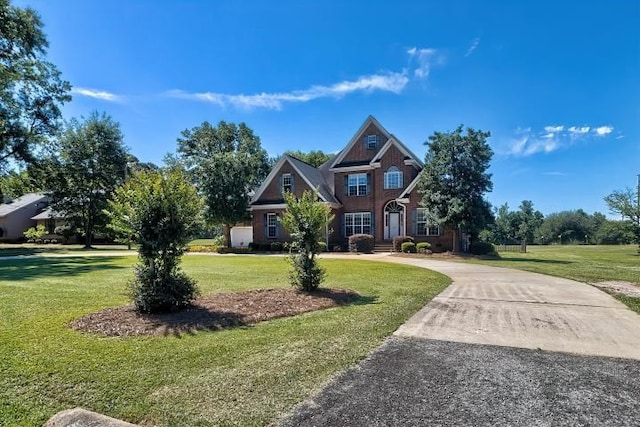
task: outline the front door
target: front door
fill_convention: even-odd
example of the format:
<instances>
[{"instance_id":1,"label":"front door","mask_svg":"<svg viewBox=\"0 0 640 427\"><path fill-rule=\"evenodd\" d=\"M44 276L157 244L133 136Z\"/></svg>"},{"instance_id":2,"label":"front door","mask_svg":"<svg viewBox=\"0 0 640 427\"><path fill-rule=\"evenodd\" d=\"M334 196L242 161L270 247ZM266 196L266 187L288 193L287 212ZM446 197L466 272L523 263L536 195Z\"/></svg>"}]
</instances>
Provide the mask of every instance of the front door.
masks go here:
<instances>
[{"instance_id":1,"label":"front door","mask_svg":"<svg viewBox=\"0 0 640 427\"><path fill-rule=\"evenodd\" d=\"M388 215L389 239L392 239L397 236L401 234L400 225L400 212L389 212Z\"/></svg>"}]
</instances>

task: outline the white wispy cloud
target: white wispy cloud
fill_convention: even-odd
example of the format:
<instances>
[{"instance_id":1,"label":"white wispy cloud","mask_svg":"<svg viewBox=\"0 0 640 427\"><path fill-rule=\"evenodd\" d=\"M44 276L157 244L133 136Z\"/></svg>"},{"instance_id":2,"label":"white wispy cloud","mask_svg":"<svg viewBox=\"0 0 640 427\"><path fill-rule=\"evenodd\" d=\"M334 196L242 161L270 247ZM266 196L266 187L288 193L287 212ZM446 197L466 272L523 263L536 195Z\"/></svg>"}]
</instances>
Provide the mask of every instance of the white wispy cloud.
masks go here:
<instances>
[{"instance_id":1,"label":"white wispy cloud","mask_svg":"<svg viewBox=\"0 0 640 427\"><path fill-rule=\"evenodd\" d=\"M122 97L113 93L102 90L87 88L78 87L74 87L71 91L72 94L74 94L107 101L114 102L122 101Z\"/></svg>"},{"instance_id":2,"label":"white wispy cloud","mask_svg":"<svg viewBox=\"0 0 640 427\"><path fill-rule=\"evenodd\" d=\"M357 92L371 93L376 91L389 92L398 94L405 88L409 81L406 73L389 72L384 73L362 76L355 80L349 81L343 81L329 86L316 85L306 89L287 92L250 94L229 94L210 92L191 93L180 90L173 90L166 92L168 96L179 98L203 101L223 106L228 105L244 108L254 108L281 109L284 103L303 103L322 98L340 98L349 94Z\"/></svg>"},{"instance_id":3,"label":"white wispy cloud","mask_svg":"<svg viewBox=\"0 0 640 427\"><path fill-rule=\"evenodd\" d=\"M613 131L613 127L611 126L601 126L594 129L593 128L593 132L598 136L605 136L609 134Z\"/></svg>"},{"instance_id":4,"label":"white wispy cloud","mask_svg":"<svg viewBox=\"0 0 640 427\"><path fill-rule=\"evenodd\" d=\"M530 128L518 128L515 132L515 136L508 143L508 148L505 150L507 154L518 156L527 156L539 153L549 153L567 147L580 141L594 136L603 137L613 132L614 128L610 126L590 127L592 126L576 126L550 125L545 127L540 131L534 131Z\"/></svg>"},{"instance_id":5,"label":"white wispy cloud","mask_svg":"<svg viewBox=\"0 0 640 427\"><path fill-rule=\"evenodd\" d=\"M464 56L467 57L472 54L474 50L476 50L480 43L480 38L478 37L476 37L472 42L470 46L466 52Z\"/></svg>"},{"instance_id":6,"label":"white wispy cloud","mask_svg":"<svg viewBox=\"0 0 640 427\"><path fill-rule=\"evenodd\" d=\"M551 171L549 172L545 172L541 173L544 175L551 176L565 176L569 175L565 172L555 171Z\"/></svg>"},{"instance_id":7,"label":"white wispy cloud","mask_svg":"<svg viewBox=\"0 0 640 427\"><path fill-rule=\"evenodd\" d=\"M428 77L433 65L439 65L443 64L445 60L444 56L437 49L431 48L422 48L412 47L407 50L411 63L415 60L416 65L413 71L415 77L419 79L424 79Z\"/></svg>"}]
</instances>

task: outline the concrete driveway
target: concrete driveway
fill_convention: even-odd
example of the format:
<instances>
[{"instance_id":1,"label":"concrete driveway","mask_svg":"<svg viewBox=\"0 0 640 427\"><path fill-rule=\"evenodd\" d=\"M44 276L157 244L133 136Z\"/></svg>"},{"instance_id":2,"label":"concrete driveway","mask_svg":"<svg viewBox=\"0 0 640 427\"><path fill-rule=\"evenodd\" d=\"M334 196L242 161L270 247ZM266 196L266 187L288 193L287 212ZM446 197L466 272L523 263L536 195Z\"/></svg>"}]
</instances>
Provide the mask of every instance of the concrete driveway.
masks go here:
<instances>
[{"instance_id":1,"label":"concrete driveway","mask_svg":"<svg viewBox=\"0 0 640 427\"><path fill-rule=\"evenodd\" d=\"M316 395L301 404L282 422L280 426L536 426L639 425L640 414L640 316L602 291L582 283L533 273L463 263L395 257L382 258L377 254L374 259L413 265L438 271L452 278L454 283L396 331L394 335L359 365L337 377Z\"/></svg>"},{"instance_id":2,"label":"concrete driveway","mask_svg":"<svg viewBox=\"0 0 640 427\"><path fill-rule=\"evenodd\" d=\"M494 345L565 352L586 355L640 359L640 316L609 295L584 283L529 272L464 263L394 257L389 257L385 260L428 268L442 273L452 278L453 283L396 331L395 336L422 338L469 343Z\"/></svg>"}]
</instances>

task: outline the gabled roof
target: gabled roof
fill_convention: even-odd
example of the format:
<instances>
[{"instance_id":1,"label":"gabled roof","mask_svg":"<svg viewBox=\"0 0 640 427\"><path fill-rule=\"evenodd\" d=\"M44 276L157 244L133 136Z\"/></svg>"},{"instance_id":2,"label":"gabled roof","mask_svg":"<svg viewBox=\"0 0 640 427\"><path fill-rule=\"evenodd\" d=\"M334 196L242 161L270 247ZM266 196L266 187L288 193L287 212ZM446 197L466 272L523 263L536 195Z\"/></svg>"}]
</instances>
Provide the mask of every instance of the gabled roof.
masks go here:
<instances>
[{"instance_id":1,"label":"gabled roof","mask_svg":"<svg viewBox=\"0 0 640 427\"><path fill-rule=\"evenodd\" d=\"M383 134L386 138L390 138L391 134L370 114L347 145L335 158L330 165L330 169L341 163L344 158L350 151L353 147L360 139L363 135L367 128L372 124L378 128Z\"/></svg>"},{"instance_id":2,"label":"gabled roof","mask_svg":"<svg viewBox=\"0 0 640 427\"><path fill-rule=\"evenodd\" d=\"M336 205L340 205L339 201L334 196L331 188L327 183L323 171L310 165L287 154L283 155L273 168L265 180L256 192L251 203L255 204L266 189L271 183L284 163L288 162L303 180L307 183L309 187L317 191L322 201Z\"/></svg>"},{"instance_id":3,"label":"gabled roof","mask_svg":"<svg viewBox=\"0 0 640 427\"><path fill-rule=\"evenodd\" d=\"M410 184L406 187L402 193L398 198L403 198L410 194L416 186L419 181L421 174L419 173Z\"/></svg>"},{"instance_id":4,"label":"gabled roof","mask_svg":"<svg viewBox=\"0 0 640 427\"><path fill-rule=\"evenodd\" d=\"M408 159L416 163L418 167L422 168L423 164L419 158L394 135L393 134L385 144L378 152L375 157L371 160L371 164L378 163L383 156L389 148L393 145L397 147Z\"/></svg>"},{"instance_id":5,"label":"gabled roof","mask_svg":"<svg viewBox=\"0 0 640 427\"><path fill-rule=\"evenodd\" d=\"M59 219L63 218L63 215L49 207L48 206L45 210L36 215L31 218L33 220L42 220L55 219Z\"/></svg>"},{"instance_id":6,"label":"gabled roof","mask_svg":"<svg viewBox=\"0 0 640 427\"><path fill-rule=\"evenodd\" d=\"M39 193L30 193L22 196L8 203L0 204L0 217L3 217L30 205L36 203L47 200L47 196L43 194Z\"/></svg>"}]
</instances>

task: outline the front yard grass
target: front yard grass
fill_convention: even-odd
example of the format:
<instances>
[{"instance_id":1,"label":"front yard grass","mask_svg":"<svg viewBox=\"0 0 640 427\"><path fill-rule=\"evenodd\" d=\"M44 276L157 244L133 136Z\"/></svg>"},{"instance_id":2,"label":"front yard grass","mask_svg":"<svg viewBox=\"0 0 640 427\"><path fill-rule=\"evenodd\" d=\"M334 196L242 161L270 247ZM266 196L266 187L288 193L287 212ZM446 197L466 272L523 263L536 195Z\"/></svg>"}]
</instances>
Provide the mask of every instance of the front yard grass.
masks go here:
<instances>
[{"instance_id":1,"label":"front yard grass","mask_svg":"<svg viewBox=\"0 0 640 427\"><path fill-rule=\"evenodd\" d=\"M487 259L483 260L472 258L465 261L501 267L518 269L576 280L581 282L592 283L607 281L621 281L630 282L640 286L640 256L637 252L637 245L600 245L596 246L588 245L551 245L547 246L527 246L527 253L500 253L500 259ZM613 296L640 314L640 298L614 294Z\"/></svg>"},{"instance_id":2,"label":"front yard grass","mask_svg":"<svg viewBox=\"0 0 640 427\"><path fill-rule=\"evenodd\" d=\"M136 257L75 257L0 260L0 425L38 426L57 411L78 406L136 423L151 425L264 425L272 422L320 387L332 376L361 360L411 315L448 285L449 279L440 274L408 266L357 260L320 260L327 270L327 287L352 289L367 297L366 302L228 330L163 337L109 338L76 332L66 326L69 321L102 308L126 305L125 284L132 276L131 267ZM261 288L288 287L287 274L288 266L282 257L248 256L195 256L184 257L184 270L198 281L204 294Z\"/></svg>"}]
</instances>

